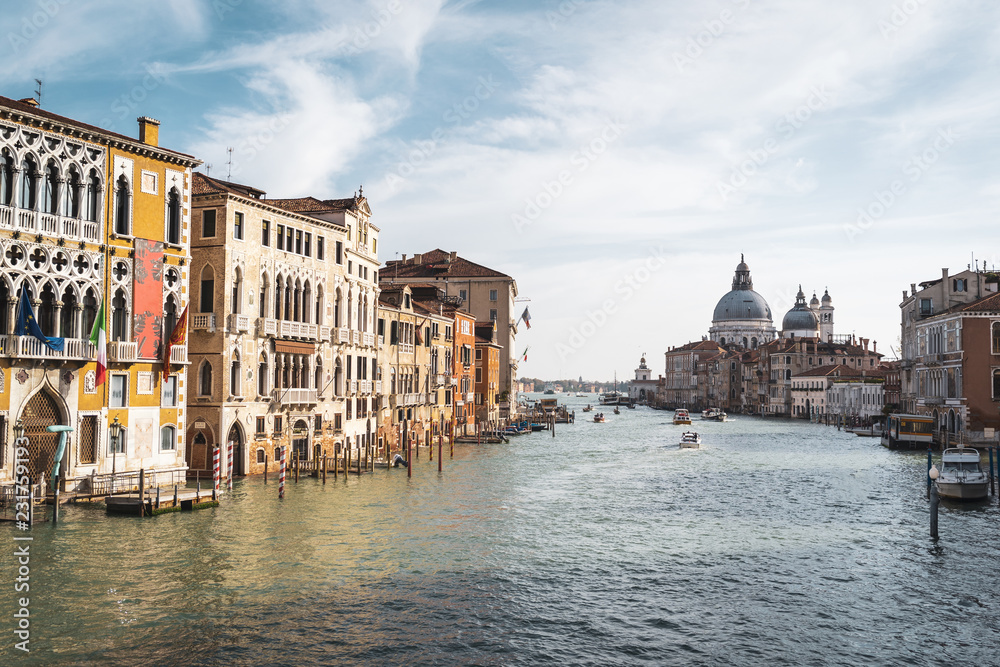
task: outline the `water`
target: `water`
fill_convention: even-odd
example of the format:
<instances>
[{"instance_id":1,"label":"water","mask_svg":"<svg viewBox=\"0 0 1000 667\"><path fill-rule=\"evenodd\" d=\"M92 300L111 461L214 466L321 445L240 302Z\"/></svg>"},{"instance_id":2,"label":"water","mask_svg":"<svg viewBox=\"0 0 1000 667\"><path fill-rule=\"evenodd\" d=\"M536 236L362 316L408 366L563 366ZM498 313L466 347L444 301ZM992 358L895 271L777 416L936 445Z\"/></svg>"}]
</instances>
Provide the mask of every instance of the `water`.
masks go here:
<instances>
[{"instance_id":1,"label":"water","mask_svg":"<svg viewBox=\"0 0 1000 667\"><path fill-rule=\"evenodd\" d=\"M440 476L424 449L409 481L403 469L377 471L361 478L289 483L285 501L278 502L276 481L245 480L219 508L145 519L106 516L102 507L67 507L60 526L36 526L31 559L32 653L14 652L9 622L15 599L9 584L2 585L3 643L0 664L476 665L663 665L998 664L1000 609L996 503L941 506L939 543L929 540L924 456L886 451L877 441L810 424L739 417L728 423L695 423L705 442L700 450L678 450L669 413L639 408L594 425L579 410L587 399L570 399L582 421L513 440L509 445L459 445ZM12 547L5 547L3 572L13 580Z\"/></svg>"}]
</instances>

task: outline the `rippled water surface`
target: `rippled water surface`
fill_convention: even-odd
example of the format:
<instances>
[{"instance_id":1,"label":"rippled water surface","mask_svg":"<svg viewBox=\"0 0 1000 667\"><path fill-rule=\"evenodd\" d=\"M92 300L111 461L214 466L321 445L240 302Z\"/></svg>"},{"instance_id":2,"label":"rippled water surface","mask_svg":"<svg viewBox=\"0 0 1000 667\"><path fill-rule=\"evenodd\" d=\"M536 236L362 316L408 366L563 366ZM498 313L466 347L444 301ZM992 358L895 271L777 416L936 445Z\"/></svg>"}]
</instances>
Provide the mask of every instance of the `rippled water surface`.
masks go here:
<instances>
[{"instance_id":1,"label":"rippled water surface","mask_svg":"<svg viewBox=\"0 0 1000 667\"><path fill-rule=\"evenodd\" d=\"M515 439L508 445L458 445L440 475L424 449L409 481L403 468L335 481L300 480L279 503L275 481L242 480L218 509L140 519L106 516L102 507L68 507L59 526L36 526L32 548L32 651L27 658L13 649L9 621L15 602L11 584L3 583L3 664L455 665L655 665L1000 664L1000 539L997 502L942 506L939 543L929 540L924 455L889 452L872 440L816 425L738 417L727 423L696 423L704 438L702 450L679 450L669 413L638 408L599 424L582 421ZM10 545L2 558L8 582L15 577Z\"/></svg>"}]
</instances>

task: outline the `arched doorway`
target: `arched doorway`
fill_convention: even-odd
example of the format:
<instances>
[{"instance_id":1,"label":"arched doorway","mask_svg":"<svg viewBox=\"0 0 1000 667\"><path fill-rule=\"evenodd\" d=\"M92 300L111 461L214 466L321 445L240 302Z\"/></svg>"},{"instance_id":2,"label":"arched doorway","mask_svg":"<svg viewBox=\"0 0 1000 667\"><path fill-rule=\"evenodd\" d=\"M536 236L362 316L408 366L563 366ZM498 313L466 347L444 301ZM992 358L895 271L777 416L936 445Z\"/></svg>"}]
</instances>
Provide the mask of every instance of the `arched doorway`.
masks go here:
<instances>
[{"instance_id":1,"label":"arched doorway","mask_svg":"<svg viewBox=\"0 0 1000 667\"><path fill-rule=\"evenodd\" d=\"M241 429L238 423L234 423L231 428L227 437L227 443L232 443L233 449L233 459L232 463L234 476L245 476L246 472L245 451L244 453L245 444Z\"/></svg>"},{"instance_id":2,"label":"arched doorway","mask_svg":"<svg viewBox=\"0 0 1000 667\"><path fill-rule=\"evenodd\" d=\"M308 450L309 438L308 423L304 420L300 419L294 424L292 432L292 446L293 452L298 452L299 460L308 460Z\"/></svg>"},{"instance_id":3,"label":"arched doorway","mask_svg":"<svg viewBox=\"0 0 1000 667\"><path fill-rule=\"evenodd\" d=\"M46 427L64 423L61 410L55 398L44 389L31 396L20 415L25 429L25 436L28 440L28 464L30 478L34 483L40 476L51 473L60 434L47 432ZM69 455L63 456L68 465Z\"/></svg>"}]
</instances>

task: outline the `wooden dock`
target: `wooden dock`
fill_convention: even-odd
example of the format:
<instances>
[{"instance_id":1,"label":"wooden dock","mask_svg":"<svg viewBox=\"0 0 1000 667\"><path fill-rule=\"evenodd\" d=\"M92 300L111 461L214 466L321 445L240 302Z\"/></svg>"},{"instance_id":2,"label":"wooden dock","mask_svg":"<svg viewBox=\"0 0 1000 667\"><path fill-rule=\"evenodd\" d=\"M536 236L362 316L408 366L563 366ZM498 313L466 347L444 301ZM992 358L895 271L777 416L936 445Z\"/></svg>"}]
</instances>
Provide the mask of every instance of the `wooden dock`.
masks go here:
<instances>
[{"instance_id":1,"label":"wooden dock","mask_svg":"<svg viewBox=\"0 0 1000 667\"><path fill-rule=\"evenodd\" d=\"M145 497L134 495L122 495L106 496L104 499L108 514L119 514L133 516L153 516L164 513L180 511L189 511L219 506L218 497L214 498L211 492L200 492L196 490L186 490L177 493L176 498L172 492L165 494L161 492L159 502L155 495L146 494Z\"/></svg>"}]
</instances>

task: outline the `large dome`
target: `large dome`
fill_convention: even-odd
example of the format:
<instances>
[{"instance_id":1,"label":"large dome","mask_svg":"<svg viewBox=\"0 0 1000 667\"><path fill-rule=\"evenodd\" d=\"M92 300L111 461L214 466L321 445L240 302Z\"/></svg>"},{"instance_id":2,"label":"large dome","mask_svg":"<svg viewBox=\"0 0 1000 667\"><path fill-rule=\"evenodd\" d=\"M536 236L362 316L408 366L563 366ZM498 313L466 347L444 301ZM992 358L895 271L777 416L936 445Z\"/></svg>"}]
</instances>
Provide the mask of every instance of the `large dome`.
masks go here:
<instances>
[{"instance_id":1,"label":"large dome","mask_svg":"<svg viewBox=\"0 0 1000 667\"><path fill-rule=\"evenodd\" d=\"M764 298L757 292L747 289L742 289L731 291L722 297L715 308L712 322L740 320L771 320L771 311Z\"/></svg>"}]
</instances>

